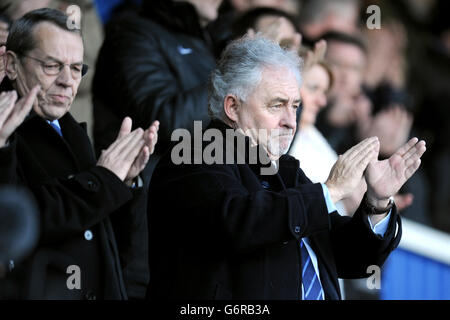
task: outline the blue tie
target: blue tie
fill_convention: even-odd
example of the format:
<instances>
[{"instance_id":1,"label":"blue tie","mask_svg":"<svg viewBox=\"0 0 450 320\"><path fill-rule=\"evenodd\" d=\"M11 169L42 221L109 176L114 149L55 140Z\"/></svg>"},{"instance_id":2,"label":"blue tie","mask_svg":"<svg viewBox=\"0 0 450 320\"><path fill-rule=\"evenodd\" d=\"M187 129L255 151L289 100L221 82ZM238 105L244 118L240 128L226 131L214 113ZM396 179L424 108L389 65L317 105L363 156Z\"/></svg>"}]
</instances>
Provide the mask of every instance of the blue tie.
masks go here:
<instances>
[{"instance_id":1,"label":"blue tie","mask_svg":"<svg viewBox=\"0 0 450 320\"><path fill-rule=\"evenodd\" d=\"M319 280L316 273L309 254L302 239L300 243L301 250L302 272L302 279L304 291L304 300L323 300L322 293L322 288Z\"/></svg>"},{"instance_id":2,"label":"blue tie","mask_svg":"<svg viewBox=\"0 0 450 320\"><path fill-rule=\"evenodd\" d=\"M49 122L49 123L62 138L62 132L60 128L54 123L53 122Z\"/></svg>"}]
</instances>

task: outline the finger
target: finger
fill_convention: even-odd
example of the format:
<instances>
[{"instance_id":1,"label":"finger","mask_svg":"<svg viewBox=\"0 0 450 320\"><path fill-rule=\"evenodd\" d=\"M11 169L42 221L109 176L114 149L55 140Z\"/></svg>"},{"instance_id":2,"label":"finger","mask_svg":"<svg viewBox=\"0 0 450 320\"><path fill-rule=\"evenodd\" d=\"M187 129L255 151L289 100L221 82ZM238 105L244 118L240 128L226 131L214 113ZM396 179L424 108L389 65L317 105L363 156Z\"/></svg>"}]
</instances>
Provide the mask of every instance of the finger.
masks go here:
<instances>
[{"instance_id":1,"label":"finger","mask_svg":"<svg viewBox=\"0 0 450 320\"><path fill-rule=\"evenodd\" d=\"M371 137L364 140L349 150L347 155L344 154L344 158L346 158L350 161L351 161L362 152L368 148L370 149L371 148L375 147L378 142L379 144L378 137Z\"/></svg>"},{"instance_id":2,"label":"finger","mask_svg":"<svg viewBox=\"0 0 450 320\"><path fill-rule=\"evenodd\" d=\"M150 138L150 133L153 133L153 136L157 138L159 127L159 121L154 121L151 126L147 129L144 135L144 139L145 138L148 145L150 145L151 141L153 138L154 137Z\"/></svg>"},{"instance_id":3,"label":"finger","mask_svg":"<svg viewBox=\"0 0 450 320\"><path fill-rule=\"evenodd\" d=\"M138 128L132 132L132 134L131 139L127 140L126 143L122 143L119 147L118 150L120 153L120 158L123 159L130 160L134 161L138 155L145 143L144 134L144 132L142 128Z\"/></svg>"},{"instance_id":4,"label":"finger","mask_svg":"<svg viewBox=\"0 0 450 320\"><path fill-rule=\"evenodd\" d=\"M137 168L137 169L139 172L142 171L143 167L143 163L145 160L145 150L146 146L144 146L139 153L132 165L132 167Z\"/></svg>"},{"instance_id":5,"label":"finger","mask_svg":"<svg viewBox=\"0 0 450 320\"><path fill-rule=\"evenodd\" d=\"M130 133L132 128L132 121L130 117L125 117L121 125L118 135L116 139L119 139Z\"/></svg>"},{"instance_id":6,"label":"finger","mask_svg":"<svg viewBox=\"0 0 450 320\"><path fill-rule=\"evenodd\" d=\"M158 138L156 134L152 132L152 133L149 134L149 143L147 143L147 147L149 148L150 154L153 154L157 141Z\"/></svg>"},{"instance_id":7,"label":"finger","mask_svg":"<svg viewBox=\"0 0 450 320\"><path fill-rule=\"evenodd\" d=\"M16 98L14 98L14 96L13 92L9 92L7 93L5 92L1 94L0 99L1 100L0 105L0 128L3 127L4 122L9 118L15 105Z\"/></svg>"},{"instance_id":8,"label":"finger","mask_svg":"<svg viewBox=\"0 0 450 320\"><path fill-rule=\"evenodd\" d=\"M424 153L426 150L425 144L421 145L416 149L416 152L411 155L405 162L406 167L408 167L414 163L416 161L421 158L421 157Z\"/></svg>"},{"instance_id":9,"label":"finger","mask_svg":"<svg viewBox=\"0 0 450 320\"><path fill-rule=\"evenodd\" d=\"M117 151L123 155L126 159L128 153L133 149L137 147L135 146L141 141L142 141L142 145L138 148L140 149L145 142L143 138L144 131L140 128L138 128L131 133L128 140L127 138L125 141L118 145ZM137 152L135 156L136 158L137 154Z\"/></svg>"},{"instance_id":10,"label":"finger","mask_svg":"<svg viewBox=\"0 0 450 320\"><path fill-rule=\"evenodd\" d=\"M348 150L342 155L342 158L345 159L349 158L358 147L366 143L370 138L366 138L368 139L365 139L356 145L352 147Z\"/></svg>"},{"instance_id":11,"label":"finger","mask_svg":"<svg viewBox=\"0 0 450 320\"><path fill-rule=\"evenodd\" d=\"M137 139L137 138L133 139L124 149L122 153L124 156L124 161L126 161L132 163L137 159L141 151L145 146L145 140L141 138Z\"/></svg>"},{"instance_id":12,"label":"finger","mask_svg":"<svg viewBox=\"0 0 450 320\"><path fill-rule=\"evenodd\" d=\"M14 109L17 116L21 122L29 113L33 105L36 100L38 92L42 89L41 88L38 84L37 86L33 87L31 91L29 91L27 95L19 100L16 104L16 105L15 109ZM16 92L16 96L17 98L17 94Z\"/></svg>"},{"instance_id":13,"label":"finger","mask_svg":"<svg viewBox=\"0 0 450 320\"><path fill-rule=\"evenodd\" d=\"M159 129L160 123L158 120L155 120L148 129L149 129L149 130L153 128L155 131L156 133Z\"/></svg>"},{"instance_id":14,"label":"finger","mask_svg":"<svg viewBox=\"0 0 450 320\"><path fill-rule=\"evenodd\" d=\"M418 154L420 159L420 156L425 152L426 148L425 141L421 140L408 150L409 151L405 153L402 158L406 161L410 160L412 158L417 157Z\"/></svg>"},{"instance_id":15,"label":"finger","mask_svg":"<svg viewBox=\"0 0 450 320\"><path fill-rule=\"evenodd\" d=\"M13 131L20 125L31 110L36 99L38 93L42 88L38 85L33 87L31 91L24 97L18 101L15 105L13 112L10 116L7 121L8 123L9 129ZM17 98L17 93L15 93L15 94Z\"/></svg>"},{"instance_id":16,"label":"finger","mask_svg":"<svg viewBox=\"0 0 450 320\"><path fill-rule=\"evenodd\" d=\"M415 138L412 138L405 144L397 150L395 154L400 156L403 157L405 153L406 153L419 141L418 138L414 137Z\"/></svg>"},{"instance_id":17,"label":"finger","mask_svg":"<svg viewBox=\"0 0 450 320\"><path fill-rule=\"evenodd\" d=\"M361 153L355 160L356 170L358 170L362 174L366 169L369 164L370 163L377 160L378 159L379 149L379 143L377 148L377 146L371 149L368 149L365 153Z\"/></svg>"},{"instance_id":18,"label":"finger","mask_svg":"<svg viewBox=\"0 0 450 320\"><path fill-rule=\"evenodd\" d=\"M140 173L144 169L148 162L150 157L150 152L148 147L146 146L144 146L141 151L138 158L139 158L139 171Z\"/></svg>"},{"instance_id":19,"label":"finger","mask_svg":"<svg viewBox=\"0 0 450 320\"><path fill-rule=\"evenodd\" d=\"M8 92L2 92L0 95L0 112L4 112L4 110L10 106L12 98L13 98L14 94L13 90Z\"/></svg>"},{"instance_id":20,"label":"finger","mask_svg":"<svg viewBox=\"0 0 450 320\"><path fill-rule=\"evenodd\" d=\"M417 170L420 167L421 161L419 158L416 162L405 170L405 175L407 181Z\"/></svg>"},{"instance_id":21,"label":"finger","mask_svg":"<svg viewBox=\"0 0 450 320\"><path fill-rule=\"evenodd\" d=\"M122 151L126 146L126 145L130 143L134 137L142 133L142 129L138 128L132 132L120 138L115 140L115 142L111 144L109 148L105 151L105 155L109 155L111 157L118 158L122 158L124 157L119 157Z\"/></svg>"}]
</instances>

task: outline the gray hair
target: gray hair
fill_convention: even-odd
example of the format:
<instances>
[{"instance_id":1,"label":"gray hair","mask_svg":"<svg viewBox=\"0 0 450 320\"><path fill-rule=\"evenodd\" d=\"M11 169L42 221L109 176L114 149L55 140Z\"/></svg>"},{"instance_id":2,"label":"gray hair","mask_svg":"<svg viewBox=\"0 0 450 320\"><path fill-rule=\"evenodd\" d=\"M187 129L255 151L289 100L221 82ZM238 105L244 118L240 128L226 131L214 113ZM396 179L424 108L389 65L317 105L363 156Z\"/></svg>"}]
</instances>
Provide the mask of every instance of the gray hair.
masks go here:
<instances>
[{"instance_id":1,"label":"gray hair","mask_svg":"<svg viewBox=\"0 0 450 320\"><path fill-rule=\"evenodd\" d=\"M263 68L286 68L294 74L300 87L302 82L301 75L302 61L296 52L284 50L275 42L258 35L252 37L246 36L230 43L223 52L216 68L211 74L209 86L209 116L214 119L224 120L227 118L224 111L224 103L225 97L229 94L235 95L240 101L245 101L250 93L257 87L261 80Z\"/></svg>"}]
</instances>

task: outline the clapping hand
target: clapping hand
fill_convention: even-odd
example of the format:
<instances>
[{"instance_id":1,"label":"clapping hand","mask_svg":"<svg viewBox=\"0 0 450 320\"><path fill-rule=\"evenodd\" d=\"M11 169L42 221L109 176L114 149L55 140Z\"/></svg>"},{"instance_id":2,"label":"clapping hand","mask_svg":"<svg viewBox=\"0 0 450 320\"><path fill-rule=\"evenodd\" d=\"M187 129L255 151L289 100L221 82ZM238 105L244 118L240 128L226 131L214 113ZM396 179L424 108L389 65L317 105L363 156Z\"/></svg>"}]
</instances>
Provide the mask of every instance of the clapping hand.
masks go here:
<instances>
[{"instance_id":1,"label":"clapping hand","mask_svg":"<svg viewBox=\"0 0 450 320\"><path fill-rule=\"evenodd\" d=\"M329 177L325 183L329 190L331 199L335 203L350 196L357 187L361 185L361 180L366 169L369 163L377 159L379 150L379 141L375 136L364 140L350 149L340 156L331 170Z\"/></svg>"},{"instance_id":2,"label":"clapping hand","mask_svg":"<svg viewBox=\"0 0 450 320\"><path fill-rule=\"evenodd\" d=\"M0 93L0 148L5 146L8 139L11 135L21 124L29 113L36 99L36 97L40 89L40 86L35 86L26 96L17 101L18 97L16 91L4 92Z\"/></svg>"},{"instance_id":3,"label":"clapping hand","mask_svg":"<svg viewBox=\"0 0 450 320\"><path fill-rule=\"evenodd\" d=\"M395 195L403 185L416 171L419 167L421 162L420 158L426 150L425 141L420 141L416 138L411 138L406 144L401 147L388 159L380 161L375 159L369 164L365 173L365 177L367 184L367 199L370 204L378 208L383 208L387 206L390 197Z\"/></svg>"},{"instance_id":4,"label":"clapping hand","mask_svg":"<svg viewBox=\"0 0 450 320\"><path fill-rule=\"evenodd\" d=\"M129 185L131 185L133 181L138 175L145 167L149 160L150 155L153 154L158 138L159 122L155 120L150 127L143 133L143 138L145 142L138 156L130 168L126 177L125 182ZM131 118L130 120L130 128L131 126Z\"/></svg>"},{"instance_id":5,"label":"clapping hand","mask_svg":"<svg viewBox=\"0 0 450 320\"><path fill-rule=\"evenodd\" d=\"M117 138L113 144L107 149L103 151L98 161L97 165L105 167L117 175L124 182L131 186L132 182L145 167L148 161L150 156L153 152L157 141L157 133L160 123L156 121L145 131L139 128L131 132L132 124L132 120L127 116L123 121Z\"/></svg>"}]
</instances>

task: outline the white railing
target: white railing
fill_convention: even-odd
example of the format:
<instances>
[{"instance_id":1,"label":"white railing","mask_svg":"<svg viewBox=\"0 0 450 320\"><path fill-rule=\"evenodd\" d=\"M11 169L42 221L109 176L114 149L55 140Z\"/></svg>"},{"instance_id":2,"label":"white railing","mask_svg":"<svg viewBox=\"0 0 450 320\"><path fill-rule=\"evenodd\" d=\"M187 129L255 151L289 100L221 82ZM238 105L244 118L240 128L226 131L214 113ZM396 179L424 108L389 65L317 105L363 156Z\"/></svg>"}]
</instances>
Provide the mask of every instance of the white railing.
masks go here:
<instances>
[{"instance_id":1,"label":"white railing","mask_svg":"<svg viewBox=\"0 0 450 320\"><path fill-rule=\"evenodd\" d=\"M402 218L402 223L403 227L402 238L399 247L422 256L450 265L450 235L444 232L432 228L405 218Z\"/></svg>"}]
</instances>

